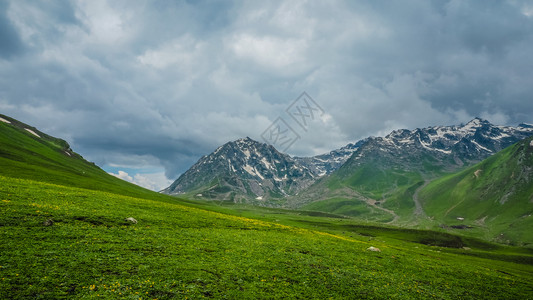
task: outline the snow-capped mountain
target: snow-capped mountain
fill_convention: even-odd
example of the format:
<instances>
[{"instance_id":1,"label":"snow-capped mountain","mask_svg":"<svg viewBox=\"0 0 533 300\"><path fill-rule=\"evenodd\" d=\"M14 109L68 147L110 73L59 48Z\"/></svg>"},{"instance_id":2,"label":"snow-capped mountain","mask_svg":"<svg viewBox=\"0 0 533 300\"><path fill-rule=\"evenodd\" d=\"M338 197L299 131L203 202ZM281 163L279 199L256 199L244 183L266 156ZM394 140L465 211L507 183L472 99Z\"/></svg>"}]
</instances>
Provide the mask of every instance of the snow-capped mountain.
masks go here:
<instances>
[{"instance_id":1,"label":"snow-capped mountain","mask_svg":"<svg viewBox=\"0 0 533 300\"><path fill-rule=\"evenodd\" d=\"M492 125L489 121L476 118L466 124L457 126L437 126L411 130L403 129L394 131L384 137L371 137L359 148L343 168L349 165L357 165L371 157L376 157L388 161L397 161L393 163L402 165L406 162L413 163L413 159L424 157L430 159L434 159L446 166L450 163L449 159L453 159L452 163L460 166L474 162L478 162L499 151L533 134L533 125L521 124L517 127Z\"/></svg>"},{"instance_id":2,"label":"snow-capped mountain","mask_svg":"<svg viewBox=\"0 0 533 300\"><path fill-rule=\"evenodd\" d=\"M311 157L294 157L294 159L311 170L316 176L321 177L329 174L341 167L359 147L365 143L367 140L366 138L355 143L351 143L339 149L333 150L328 153L315 156Z\"/></svg>"},{"instance_id":3,"label":"snow-capped mountain","mask_svg":"<svg viewBox=\"0 0 533 300\"><path fill-rule=\"evenodd\" d=\"M232 200L238 202L242 200L253 200L264 201L270 198L281 198L287 195L297 193L314 182L316 176L306 167L302 165L288 155L278 152L273 146L258 142L248 138L243 138L220 146L212 153L203 157L169 187L162 192L168 194L174 194L193 193L196 197Z\"/></svg>"},{"instance_id":4,"label":"snow-capped mountain","mask_svg":"<svg viewBox=\"0 0 533 300\"><path fill-rule=\"evenodd\" d=\"M169 187L161 192L174 195L179 194L211 199L224 199L236 202L247 201L269 206L282 204L272 199L282 199L292 201L290 196L301 194L291 205L321 199L328 197L327 186L340 186L326 183L341 180L341 187L351 187L363 192L373 193L381 191L390 193L399 188L418 184L422 180L479 162L491 155L533 134L533 125L522 124L517 127L493 125L487 121L477 118L464 125L452 126L438 126L411 130L403 129L394 131L384 137L370 137L325 154L312 157L298 157L294 158L279 152L272 146L246 138L224 144L208 155L203 157ZM312 185L313 197L308 193L300 193ZM320 177L327 180L317 181Z\"/></svg>"},{"instance_id":5,"label":"snow-capped mountain","mask_svg":"<svg viewBox=\"0 0 533 300\"><path fill-rule=\"evenodd\" d=\"M390 208L404 212L413 209L415 195L417 190L430 180L443 175L477 163L515 143L533 135L533 126L522 124L517 127L494 125L485 120L476 118L464 125L452 126L437 126L411 130L403 129L394 131L384 137L369 137L340 168L308 188L305 192L289 201L287 205L297 208L315 201L329 201L326 199L350 199L344 203L347 207L332 205L323 207L335 207L338 211L360 213L360 203L364 202L385 204L387 208L370 205L370 211L381 213L386 212L386 217L397 218Z\"/></svg>"}]
</instances>

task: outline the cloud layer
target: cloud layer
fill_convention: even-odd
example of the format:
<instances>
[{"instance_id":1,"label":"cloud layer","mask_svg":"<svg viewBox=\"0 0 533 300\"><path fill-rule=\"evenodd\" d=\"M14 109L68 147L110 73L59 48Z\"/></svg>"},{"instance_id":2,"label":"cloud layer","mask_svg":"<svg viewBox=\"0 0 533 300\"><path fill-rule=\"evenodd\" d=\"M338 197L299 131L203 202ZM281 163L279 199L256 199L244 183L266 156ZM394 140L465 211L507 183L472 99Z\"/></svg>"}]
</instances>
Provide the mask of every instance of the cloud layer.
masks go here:
<instances>
[{"instance_id":1,"label":"cloud layer","mask_svg":"<svg viewBox=\"0 0 533 300\"><path fill-rule=\"evenodd\" d=\"M533 7L528 1L434 1L410 0L385 3L373 1L276 1L266 3L254 1L56 1L52 2L14 1L0 2L0 111L69 141L75 150L101 166L120 165L134 168L163 167L168 179L174 179L199 158L227 141L247 136L259 140L262 132L278 117L288 118L284 110L305 90L325 111L326 117L316 121L288 151L295 155L312 155L327 151L366 136L386 134L393 129L466 122L477 115L503 125L533 121L533 58Z\"/></svg>"}]
</instances>

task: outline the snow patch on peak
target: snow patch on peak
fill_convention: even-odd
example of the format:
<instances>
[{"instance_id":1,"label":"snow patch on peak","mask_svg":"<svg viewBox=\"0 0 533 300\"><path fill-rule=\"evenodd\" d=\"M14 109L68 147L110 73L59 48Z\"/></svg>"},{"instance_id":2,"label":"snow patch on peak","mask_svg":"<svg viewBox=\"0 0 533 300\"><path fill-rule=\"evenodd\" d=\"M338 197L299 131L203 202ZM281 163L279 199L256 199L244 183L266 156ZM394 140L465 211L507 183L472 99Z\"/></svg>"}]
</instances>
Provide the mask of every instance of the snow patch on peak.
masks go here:
<instances>
[{"instance_id":1,"label":"snow patch on peak","mask_svg":"<svg viewBox=\"0 0 533 300\"><path fill-rule=\"evenodd\" d=\"M241 138L235 141L238 144L250 144L254 142L255 142L255 141L248 137L244 138Z\"/></svg>"},{"instance_id":2,"label":"snow patch on peak","mask_svg":"<svg viewBox=\"0 0 533 300\"><path fill-rule=\"evenodd\" d=\"M271 165L264 156L263 158L262 156L261 161L266 168L269 169L273 169L272 165Z\"/></svg>"},{"instance_id":3,"label":"snow patch on peak","mask_svg":"<svg viewBox=\"0 0 533 300\"><path fill-rule=\"evenodd\" d=\"M242 168L248 173L253 176L256 175L253 173L255 173L254 169L249 165L244 165Z\"/></svg>"},{"instance_id":4,"label":"snow patch on peak","mask_svg":"<svg viewBox=\"0 0 533 300\"><path fill-rule=\"evenodd\" d=\"M5 119L0 117L0 121L6 123L10 124L11 122Z\"/></svg>"},{"instance_id":5,"label":"snow patch on peak","mask_svg":"<svg viewBox=\"0 0 533 300\"><path fill-rule=\"evenodd\" d=\"M219 146L213 153L213 155L216 155L223 147L224 146Z\"/></svg>"},{"instance_id":6,"label":"snow patch on peak","mask_svg":"<svg viewBox=\"0 0 533 300\"><path fill-rule=\"evenodd\" d=\"M229 168L229 171L233 173L236 173L236 171L232 164L231 165L231 160L229 159L227 159Z\"/></svg>"},{"instance_id":7,"label":"snow patch on peak","mask_svg":"<svg viewBox=\"0 0 533 300\"><path fill-rule=\"evenodd\" d=\"M467 123L467 125L470 124L481 125L479 124L484 123L489 122L478 117L477 117L473 119Z\"/></svg>"},{"instance_id":8,"label":"snow patch on peak","mask_svg":"<svg viewBox=\"0 0 533 300\"><path fill-rule=\"evenodd\" d=\"M262 180L264 180L264 177L253 167L247 164L248 165L243 166L243 169L248 173L253 176L257 176L258 177Z\"/></svg>"},{"instance_id":9,"label":"snow patch on peak","mask_svg":"<svg viewBox=\"0 0 533 300\"><path fill-rule=\"evenodd\" d=\"M446 150L435 148L432 149L432 150L441 152L445 154L450 154L453 152L450 150Z\"/></svg>"},{"instance_id":10,"label":"snow patch on peak","mask_svg":"<svg viewBox=\"0 0 533 300\"><path fill-rule=\"evenodd\" d=\"M483 146L476 142L477 141L472 140L472 143L475 145L479 148L490 153L494 152L493 151Z\"/></svg>"},{"instance_id":11,"label":"snow patch on peak","mask_svg":"<svg viewBox=\"0 0 533 300\"><path fill-rule=\"evenodd\" d=\"M242 150L243 153L246 157L246 159L249 159L251 155L250 156L250 151L247 149Z\"/></svg>"},{"instance_id":12,"label":"snow patch on peak","mask_svg":"<svg viewBox=\"0 0 533 300\"><path fill-rule=\"evenodd\" d=\"M474 131L478 128L482 126L482 123L487 122L479 118L475 118L462 127L461 126L460 130L465 131L470 131L470 132Z\"/></svg>"}]
</instances>

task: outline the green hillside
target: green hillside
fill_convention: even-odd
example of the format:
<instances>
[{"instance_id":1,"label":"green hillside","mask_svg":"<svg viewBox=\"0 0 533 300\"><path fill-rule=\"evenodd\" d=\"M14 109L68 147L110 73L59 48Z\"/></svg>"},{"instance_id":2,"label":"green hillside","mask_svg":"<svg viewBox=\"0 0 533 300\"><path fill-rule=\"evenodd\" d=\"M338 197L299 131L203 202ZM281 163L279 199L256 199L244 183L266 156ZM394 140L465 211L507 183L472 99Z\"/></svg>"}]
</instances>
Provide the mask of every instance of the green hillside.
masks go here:
<instances>
[{"instance_id":1,"label":"green hillside","mask_svg":"<svg viewBox=\"0 0 533 300\"><path fill-rule=\"evenodd\" d=\"M525 248L503 246L436 231L413 230L377 226L332 214L241 206L210 202L191 203L145 190L118 180L73 153L62 155L68 146L31 128L40 138L20 128L3 122L0 126L1 145L0 192L0 299L84 299L88 298L127 299L198 299L203 298L226 299L380 299L393 298L416 299L482 299L486 298L525 299L533 295L533 250ZM380 248L381 252L367 251L370 246ZM129 217L136 218L137 223L125 221Z\"/></svg>"},{"instance_id":2,"label":"green hillside","mask_svg":"<svg viewBox=\"0 0 533 300\"><path fill-rule=\"evenodd\" d=\"M533 189L533 143L531 137L502 151L482 162L459 173L443 177L426 186L419 194L425 211L436 223L448 226L459 226L463 225L473 227L463 231L467 234L473 234L504 243L518 243L528 245L533 245Z\"/></svg>"},{"instance_id":3,"label":"green hillside","mask_svg":"<svg viewBox=\"0 0 533 300\"><path fill-rule=\"evenodd\" d=\"M521 124L517 127L494 125L485 120L476 118L466 124L457 126L436 126L411 130L403 129L393 131L385 137L371 137L365 140L340 168L316 182L299 196L287 201L292 208L302 208L346 215L383 223L393 223L399 226L423 226L442 225L439 220L427 218L420 200L421 190L431 181L451 173L459 172L532 135L532 128L526 124ZM437 200L442 195L437 193L439 197L429 200L440 203L443 209L447 204ZM512 188L512 184L500 188ZM517 236L510 240L519 240Z\"/></svg>"},{"instance_id":4,"label":"green hillside","mask_svg":"<svg viewBox=\"0 0 533 300\"><path fill-rule=\"evenodd\" d=\"M114 192L132 196L149 195L153 197L154 193L148 190L111 176L94 164L87 161L81 156L73 151L66 141L48 135L35 128L0 113L1 118L11 123L0 122L0 174L4 176L29 179L45 182L104 191Z\"/></svg>"},{"instance_id":5,"label":"green hillside","mask_svg":"<svg viewBox=\"0 0 533 300\"><path fill-rule=\"evenodd\" d=\"M334 213L371 220L378 222L385 222L406 223L412 220L415 207L413 196L419 186L424 185L425 173L419 170L404 170L396 166L392 167L388 164L377 160L369 162L358 168L351 168L341 169L313 185L299 197L292 201L293 207L298 208ZM426 172L435 176L442 173L428 166ZM312 203L307 199L313 199Z\"/></svg>"}]
</instances>

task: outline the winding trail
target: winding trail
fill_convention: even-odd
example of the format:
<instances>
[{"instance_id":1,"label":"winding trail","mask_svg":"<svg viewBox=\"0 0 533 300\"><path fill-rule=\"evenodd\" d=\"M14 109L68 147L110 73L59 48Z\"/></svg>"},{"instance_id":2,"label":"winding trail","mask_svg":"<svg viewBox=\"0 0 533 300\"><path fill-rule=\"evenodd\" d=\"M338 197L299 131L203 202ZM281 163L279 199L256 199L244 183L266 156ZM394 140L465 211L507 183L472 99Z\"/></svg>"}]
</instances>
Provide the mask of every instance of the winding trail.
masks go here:
<instances>
[{"instance_id":1,"label":"winding trail","mask_svg":"<svg viewBox=\"0 0 533 300\"><path fill-rule=\"evenodd\" d=\"M377 200L369 198L354 190L346 188L339 190L343 192L342 194L338 194L338 196L348 196L363 201L368 205L373 207L374 208L385 212L393 216L393 220L390 221L385 224L395 223L399 218L399 217L394 211L384 208L376 204ZM381 200L383 204L385 200Z\"/></svg>"},{"instance_id":2,"label":"winding trail","mask_svg":"<svg viewBox=\"0 0 533 300\"><path fill-rule=\"evenodd\" d=\"M447 216L451 211L464 202L465 199L463 198L462 200L455 204L451 207L445 212L444 216Z\"/></svg>"},{"instance_id":3,"label":"winding trail","mask_svg":"<svg viewBox=\"0 0 533 300\"><path fill-rule=\"evenodd\" d=\"M414 194L413 195L413 200L415 204L415 208L414 215L416 216L425 217L426 215L419 200L419 192L431 182L431 181L426 179L424 182L424 184L417 188Z\"/></svg>"},{"instance_id":4,"label":"winding trail","mask_svg":"<svg viewBox=\"0 0 533 300\"><path fill-rule=\"evenodd\" d=\"M393 220L390 221L385 224L395 223L399 218L399 216L393 211L376 205L377 200L369 198L366 197L358 193L358 197L369 205L377 209L381 210L390 214L393 216Z\"/></svg>"}]
</instances>

